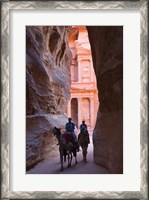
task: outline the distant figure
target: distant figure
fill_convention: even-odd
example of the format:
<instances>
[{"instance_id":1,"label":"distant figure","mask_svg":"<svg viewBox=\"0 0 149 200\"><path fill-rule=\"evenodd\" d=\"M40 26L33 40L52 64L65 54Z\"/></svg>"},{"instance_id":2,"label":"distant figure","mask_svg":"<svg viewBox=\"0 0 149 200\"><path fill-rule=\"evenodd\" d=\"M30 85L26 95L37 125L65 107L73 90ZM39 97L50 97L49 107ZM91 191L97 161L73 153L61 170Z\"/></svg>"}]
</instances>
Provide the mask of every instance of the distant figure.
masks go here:
<instances>
[{"instance_id":1,"label":"distant figure","mask_svg":"<svg viewBox=\"0 0 149 200\"><path fill-rule=\"evenodd\" d=\"M78 142L82 149L83 159L83 160L86 164L87 160L87 152L88 144L90 143L89 134L87 129L87 125L86 125L84 120L83 120L81 125L80 126L80 132L78 136Z\"/></svg>"},{"instance_id":2,"label":"distant figure","mask_svg":"<svg viewBox=\"0 0 149 200\"><path fill-rule=\"evenodd\" d=\"M87 129L87 125L86 125L84 120L83 120L81 125L80 126L80 133L84 133L87 137L88 143L89 144L90 143L89 134ZM79 139L80 134L78 136L78 141Z\"/></svg>"},{"instance_id":3,"label":"distant figure","mask_svg":"<svg viewBox=\"0 0 149 200\"><path fill-rule=\"evenodd\" d=\"M81 125L80 126L80 131L87 131L87 125L86 125L84 120L83 120Z\"/></svg>"}]
</instances>

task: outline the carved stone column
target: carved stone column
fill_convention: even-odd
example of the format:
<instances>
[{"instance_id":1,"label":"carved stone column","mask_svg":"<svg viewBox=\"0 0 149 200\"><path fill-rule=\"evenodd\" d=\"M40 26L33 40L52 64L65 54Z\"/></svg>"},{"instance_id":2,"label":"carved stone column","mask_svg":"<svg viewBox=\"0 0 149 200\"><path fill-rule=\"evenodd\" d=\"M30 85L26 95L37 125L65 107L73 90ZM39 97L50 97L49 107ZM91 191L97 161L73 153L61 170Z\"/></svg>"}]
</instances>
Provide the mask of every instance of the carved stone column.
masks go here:
<instances>
[{"instance_id":1,"label":"carved stone column","mask_svg":"<svg viewBox=\"0 0 149 200\"><path fill-rule=\"evenodd\" d=\"M82 78L81 75L82 77L81 72L81 60L78 60L78 82L82 82Z\"/></svg>"},{"instance_id":2,"label":"carved stone column","mask_svg":"<svg viewBox=\"0 0 149 200\"><path fill-rule=\"evenodd\" d=\"M68 103L67 112L67 116L70 117L71 117L71 98L70 101Z\"/></svg>"},{"instance_id":3,"label":"carved stone column","mask_svg":"<svg viewBox=\"0 0 149 200\"><path fill-rule=\"evenodd\" d=\"M82 105L82 98L78 98L78 127L79 129L81 122L82 124L82 107L81 109Z\"/></svg>"},{"instance_id":4,"label":"carved stone column","mask_svg":"<svg viewBox=\"0 0 149 200\"><path fill-rule=\"evenodd\" d=\"M95 107L94 97L91 97L90 100L90 112L91 126L92 131L93 130L95 123L95 111L94 107Z\"/></svg>"},{"instance_id":5,"label":"carved stone column","mask_svg":"<svg viewBox=\"0 0 149 200\"><path fill-rule=\"evenodd\" d=\"M90 61L90 68L91 74L90 81L93 82L94 80L94 70L91 58L89 61Z\"/></svg>"}]
</instances>

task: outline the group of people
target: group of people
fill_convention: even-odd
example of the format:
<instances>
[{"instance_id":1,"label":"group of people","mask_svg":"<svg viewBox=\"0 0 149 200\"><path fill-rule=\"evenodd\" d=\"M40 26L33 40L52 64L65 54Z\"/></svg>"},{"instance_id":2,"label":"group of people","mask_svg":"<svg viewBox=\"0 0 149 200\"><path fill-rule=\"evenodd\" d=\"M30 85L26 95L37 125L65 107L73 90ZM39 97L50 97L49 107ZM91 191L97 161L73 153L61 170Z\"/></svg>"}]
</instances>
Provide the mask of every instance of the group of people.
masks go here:
<instances>
[{"instance_id":1,"label":"group of people","mask_svg":"<svg viewBox=\"0 0 149 200\"><path fill-rule=\"evenodd\" d=\"M74 132L75 128L75 124L73 123L71 118L68 118L68 122L67 122L65 127L66 131L63 136L64 136L64 138L66 141L67 143L69 139L69 142L73 142L76 143L78 151L79 151L79 147L77 138L75 134L75 130ZM84 120L83 120L81 125L80 126L80 132L85 131L87 131L87 125L86 125ZM72 139L68 136L73 136L73 139L71 140ZM71 134L68 134L69 133Z\"/></svg>"}]
</instances>

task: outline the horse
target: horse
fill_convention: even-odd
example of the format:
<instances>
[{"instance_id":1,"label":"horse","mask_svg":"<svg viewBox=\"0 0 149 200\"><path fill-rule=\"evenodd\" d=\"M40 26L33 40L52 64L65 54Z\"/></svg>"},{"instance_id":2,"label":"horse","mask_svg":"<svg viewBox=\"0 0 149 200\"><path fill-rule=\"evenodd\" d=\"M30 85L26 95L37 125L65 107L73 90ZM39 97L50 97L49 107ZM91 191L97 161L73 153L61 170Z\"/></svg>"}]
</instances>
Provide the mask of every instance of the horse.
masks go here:
<instances>
[{"instance_id":1,"label":"horse","mask_svg":"<svg viewBox=\"0 0 149 200\"><path fill-rule=\"evenodd\" d=\"M75 164L79 163L77 161L77 153L76 148L73 144L72 142L65 142L64 138L62 137L63 135L61 133L61 129L60 129L56 127L53 130L53 134L55 135L57 139L59 144L60 159L61 165L61 169L59 170L63 171L64 167L63 168L63 163L66 159L66 157L67 155L68 165L67 167L71 167L72 158L74 155L75 159Z\"/></svg>"},{"instance_id":2,"label":"horse","mask_svg":"<svg viewBox=\"0 0 149 200\"><path fill-rule=\"evenodd\" d=\"M89 142L90 144L89 134L87 130L86 129L82 129L78 136L78 142L82 149L83 158L83 162L87 163L85 162L87 162L87 157L86 159L87 155L87 150Z\"/></svg>"}]
</instances>

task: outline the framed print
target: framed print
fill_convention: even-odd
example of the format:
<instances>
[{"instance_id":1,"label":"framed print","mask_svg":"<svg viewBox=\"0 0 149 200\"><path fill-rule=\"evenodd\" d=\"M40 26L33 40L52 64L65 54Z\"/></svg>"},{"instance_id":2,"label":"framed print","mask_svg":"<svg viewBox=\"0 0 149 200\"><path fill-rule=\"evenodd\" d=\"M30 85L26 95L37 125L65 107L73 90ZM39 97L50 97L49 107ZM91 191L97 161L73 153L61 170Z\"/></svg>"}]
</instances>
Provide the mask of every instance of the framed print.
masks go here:
<instances>
[{"instance_id":1,"label":"framed print","mask_svg":"<svg viewBox=\"0 0 149 200\"><path fill-rule=\"evenodd\" d=\"M147 159L148 155L148 137L147 132L148 128L147 111L147 84L148 80L147 71L148 64L147 45L148 30L147 20L148 2L121 2L80 1L72 2L65 1L21 2L2 2L2 22L1 26L2 46L2 101L1 118L2 142L1 147L2 157L2 199L38 199L42 198L49 199L75 199L90 198L147 199L148 185L147 181L148 165Z\"/></svg>"}]
</instances>

